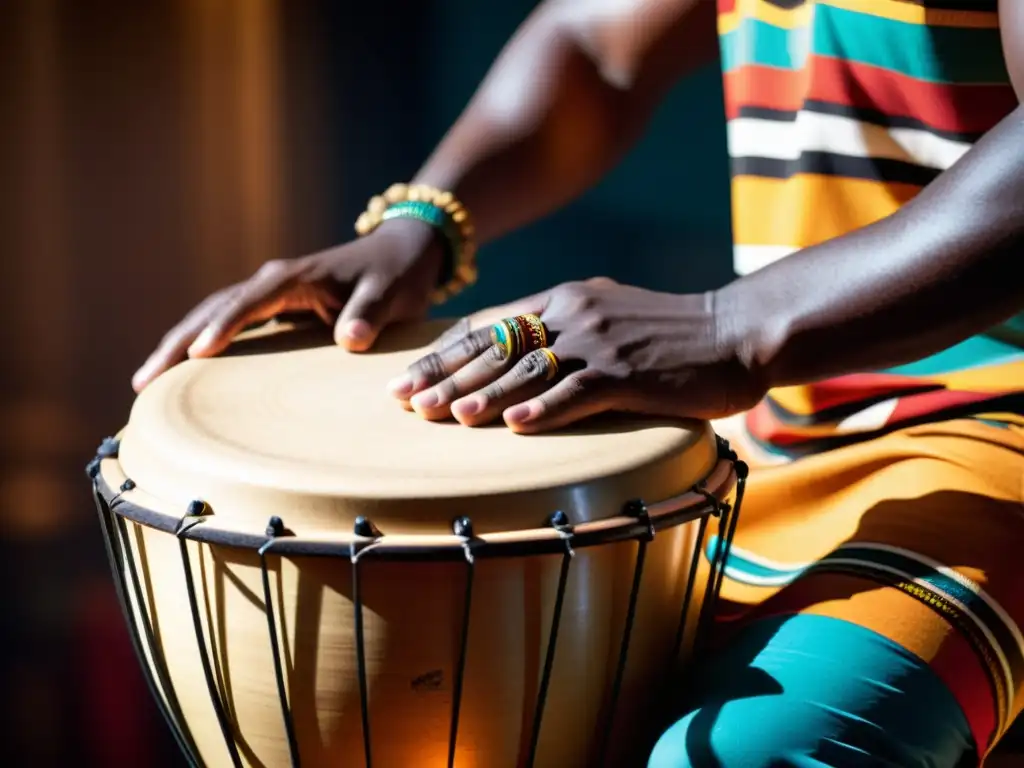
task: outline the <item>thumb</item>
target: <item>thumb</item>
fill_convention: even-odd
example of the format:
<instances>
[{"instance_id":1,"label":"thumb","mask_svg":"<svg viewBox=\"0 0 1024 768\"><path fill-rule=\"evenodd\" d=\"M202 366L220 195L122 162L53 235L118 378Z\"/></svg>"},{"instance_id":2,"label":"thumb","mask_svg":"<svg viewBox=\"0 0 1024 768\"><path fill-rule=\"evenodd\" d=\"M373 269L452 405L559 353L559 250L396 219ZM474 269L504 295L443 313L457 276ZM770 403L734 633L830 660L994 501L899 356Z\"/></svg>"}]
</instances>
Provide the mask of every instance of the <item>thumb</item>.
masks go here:
<instances>
[{"instance_id":1,"label":"thumb","mask_svg":"<svg viewBox=\"0 0 1024 768\"><path fill-rule=\"evenodd\" d=\"M365 275L360 279L341 312L335 324L334 337L336 343L351 351L365 351L371 348L388 319L391 303L390 293L387 289L387 281L381 275Z\"/></svg>"}]
</instances>

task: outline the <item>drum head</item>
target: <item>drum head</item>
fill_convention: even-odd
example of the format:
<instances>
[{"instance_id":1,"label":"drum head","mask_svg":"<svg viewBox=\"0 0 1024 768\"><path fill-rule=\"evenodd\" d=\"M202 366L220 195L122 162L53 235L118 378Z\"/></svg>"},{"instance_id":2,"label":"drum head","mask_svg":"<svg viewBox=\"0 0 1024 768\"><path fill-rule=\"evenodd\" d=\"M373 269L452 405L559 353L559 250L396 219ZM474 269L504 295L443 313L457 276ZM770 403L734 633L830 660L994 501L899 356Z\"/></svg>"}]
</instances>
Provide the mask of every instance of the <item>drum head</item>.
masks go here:
<instances>
[{"instance_id":1,"label":"drum head","mask_svg":"<svg viewBox=\"0 0 1024 768\"><path fill-rule=\"evenodd\" d=\"M279 515L290 529L305 535L351 531L355 516L366 516L385 533L449 534L454 517L469 516L477 533L542 527L550 514L560 508L574 523L617 515L625 502L638 497L652 503L682 492L708 475L717 460L714 436L708 424L625 417L603 418L574 429L536 436L516 435L502 425L470 429L453 422L428 422L403 408L385 389L386 382L427 351L448 323L434 322L389 330L373 353L351 354L334 345L326 329L260 331L240 338L224 357L188 361L164 374L137 398L122 436L119 460L123 471L164 512L181 513L194 498L208 502L219 521L232 520L250 530L262 530L269 516Z\"/></svg>"}]
</instances>

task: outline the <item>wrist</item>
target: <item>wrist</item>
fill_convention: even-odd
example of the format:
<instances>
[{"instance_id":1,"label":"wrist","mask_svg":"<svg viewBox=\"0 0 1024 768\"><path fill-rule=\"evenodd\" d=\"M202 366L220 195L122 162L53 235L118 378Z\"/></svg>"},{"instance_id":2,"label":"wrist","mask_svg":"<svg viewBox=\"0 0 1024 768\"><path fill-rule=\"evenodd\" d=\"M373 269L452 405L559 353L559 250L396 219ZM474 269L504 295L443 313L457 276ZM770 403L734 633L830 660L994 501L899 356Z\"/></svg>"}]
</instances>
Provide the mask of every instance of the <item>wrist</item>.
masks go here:
<instances>
[{"instance_id":1,"label":"wrist","mask_svg":"<svg viewBox=\"0 0 1024 768\"><path fill-rule=\"evenodd\" d=\"M788 335L789 324L785 314L770 306L770 302L753 280L740 278L713 292L711 302L713 309L717 345L721 355L742 367L754 387L763 392L781 384L775 363Z\"/></svg>"},{"instance_id":2,"label":"wrist","mask_svg":"<svg viewBox=\"0 0 1024 768\"><path fill-rule=\"evenodd\" d=\"M384 193L370 198L366 209L355 222L355 230L363 237L377 233L388 222L402 222L386 229L384 233L391 232L418 255L437 254L431 246L440 242L440 269L437 274L438 279L430 295L432 303L440 304L474 283L477 279L475 232L470 215L462 204L451 192L426 185L397 183L391 185Z\"/></svg>"},{"instance_id":3,"label":"wrist","mask_svg":"<svg viewBox=\"0 0 1024 768\"><path fill-rule=\"evenodd\" d=\"M368 237L378 240L386 240L392 243L396 243L414 259L431 251L441 252L444 248L443 237L437 228L424 221L409 217L400 217L383 221Z\"/></svg>"}]
</instances>

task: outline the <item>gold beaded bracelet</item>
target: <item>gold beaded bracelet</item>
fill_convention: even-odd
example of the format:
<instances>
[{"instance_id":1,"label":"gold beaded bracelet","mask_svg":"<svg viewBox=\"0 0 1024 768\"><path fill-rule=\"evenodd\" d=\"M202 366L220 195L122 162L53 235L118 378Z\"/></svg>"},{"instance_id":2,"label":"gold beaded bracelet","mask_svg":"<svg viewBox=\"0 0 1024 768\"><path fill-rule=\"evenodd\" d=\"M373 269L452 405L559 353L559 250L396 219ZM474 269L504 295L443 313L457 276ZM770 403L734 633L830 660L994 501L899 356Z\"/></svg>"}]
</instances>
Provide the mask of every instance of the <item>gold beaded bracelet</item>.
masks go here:
<instances>
[{"instance_id":1,"label":"gold beaded bracelet","mask_svg":"<svg viewBox=\"0 0 1024 768\"><path fill-rule=\"evenodd\" d=\"M431 299L436 304L442 303L474 283L477 278L475 231L468 211L450 192L422 184L399 184L391 185L383 194L371 198L364 213L358 217L354 228L359 236L370 234L384 221L390 218L417 218L441 230L447 245L451 262L447 280L432 292Z\"/></svg>"}]
</instances>

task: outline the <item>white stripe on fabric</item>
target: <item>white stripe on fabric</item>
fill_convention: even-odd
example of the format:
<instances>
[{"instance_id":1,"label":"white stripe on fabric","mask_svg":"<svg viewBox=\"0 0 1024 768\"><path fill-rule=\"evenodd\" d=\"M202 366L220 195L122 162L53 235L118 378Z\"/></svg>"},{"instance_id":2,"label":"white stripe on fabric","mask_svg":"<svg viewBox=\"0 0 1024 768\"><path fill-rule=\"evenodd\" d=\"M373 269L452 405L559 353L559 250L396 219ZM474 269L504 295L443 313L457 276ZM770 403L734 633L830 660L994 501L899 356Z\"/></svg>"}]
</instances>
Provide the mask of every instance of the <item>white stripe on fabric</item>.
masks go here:
<instances>
[{"instance_id":1,"label":"white stripe on fabric","mask_svg":"<svg viewBox=\"0 0 1024 768\"><path fill-rule=\"evenodd\" d=\"M728 123L728 144L731 157L760 157L784 160L797 160L803 152L826 152L862 158L877 158L898 160L940 170L946 170L971 148L971 144L940 137L921 129L897 127L889 128L859 121L845 116L823 114L801 110L793 121L781 121L749 117L735 118Z\"/></svg>"},{"instance_id":2,"label":"white stripe on fabric","mask_svg":"<svg viewBox=\"0 0 1024 768\"><path fill-rule=\"evenodd\" d=\"M734 271L741 276L749 274L796 252L800 248L789 246L761 245L744 245L736 244L733 249Z\"/></svg>"},{"instance_id":3,"label":"white stripe on fabric","mask_svg":"<svg viewBox=\"0 0 1024 768\"><path fill-rule=\"evenodd\" d=\"M866 431L872 431L882 428L895 410L899 402L899 398L892 398L869 406L843 419L835 425L835 431L839 434L848 434Z\"/></svg>"}]
</instances>

